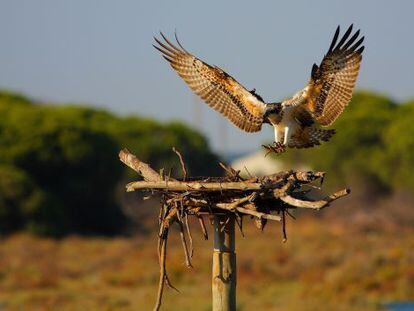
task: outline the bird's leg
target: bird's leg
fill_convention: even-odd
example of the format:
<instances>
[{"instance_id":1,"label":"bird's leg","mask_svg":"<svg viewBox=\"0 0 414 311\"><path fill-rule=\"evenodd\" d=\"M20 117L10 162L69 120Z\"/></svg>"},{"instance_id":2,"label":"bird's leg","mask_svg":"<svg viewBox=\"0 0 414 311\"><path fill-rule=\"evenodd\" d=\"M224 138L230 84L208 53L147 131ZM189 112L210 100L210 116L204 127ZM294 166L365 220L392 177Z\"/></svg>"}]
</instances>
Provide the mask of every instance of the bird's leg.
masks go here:
<instances>
[{"instance_id":1,"label":"bird's leg","mask_svg":"<svg viewBox=\"0 0 414 311\"><path fill-rule=\"evenodd\" d=\"M276 143L279 142L278 134L278 130L276 126L274 126L274 132L275 138L274 142Z\"/></svg>"},{"instance_id":2,"label":"bird's leg","mask_svg":"<svg viewBox=\"0 0 414 311\"><path fill-rule=\"evenodd\" d=\"M284 130L284 145L287 145L290 138L290 131L289 127L285 127Z\"/></svg>"},{"instance_id":3,"label":"bird's leg","mask_svg":"<svg viewBox=\"0 0 414 311\"><path fill-rule=\"evenodd\" d=\"M275 140L272 145L262 145L268 152L265 154L267 155L272 152L277 153L275 154L280 154L286 151L286 145L279 141L279 135L277 127L275 125L274 130L275 136ZM285 135L286 137L286 133L285 131Z\"/></svg>"}]
</instances>

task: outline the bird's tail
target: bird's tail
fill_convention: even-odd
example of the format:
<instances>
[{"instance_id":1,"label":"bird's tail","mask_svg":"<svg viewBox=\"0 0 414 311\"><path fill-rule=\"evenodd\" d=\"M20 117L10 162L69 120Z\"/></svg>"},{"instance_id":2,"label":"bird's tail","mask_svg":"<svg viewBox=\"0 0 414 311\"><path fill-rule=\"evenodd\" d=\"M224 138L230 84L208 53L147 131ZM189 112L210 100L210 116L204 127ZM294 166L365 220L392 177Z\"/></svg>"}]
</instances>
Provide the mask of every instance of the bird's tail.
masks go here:
<instances>
[{"instance_id":1,"label":"bird's tail","mask_svg":"<svg viewBox=\"0 0 414 311\"><path fill-rule=\"evenodd\" d=\"M289 147L304 148L308 148L312 147L316 145L320 145L321 141L329 141L332 136L337 132L333 129L328 130L311 127L305 127L298 135L294 135L289 143Z\"/></svg>"},{"instance_id":2,"label":"bird's tail","mask_svg":"<svg viewBox=\"0 0 414 311\"><path fill-rule=\"evenodd\" d=\"M323 141L329 141L329 140L335 133L336 132L335 129L329 129L329 130L314 128L310 127L308 128L307 129L307 133L312 140Z\"/></svg>"}]
</instances>

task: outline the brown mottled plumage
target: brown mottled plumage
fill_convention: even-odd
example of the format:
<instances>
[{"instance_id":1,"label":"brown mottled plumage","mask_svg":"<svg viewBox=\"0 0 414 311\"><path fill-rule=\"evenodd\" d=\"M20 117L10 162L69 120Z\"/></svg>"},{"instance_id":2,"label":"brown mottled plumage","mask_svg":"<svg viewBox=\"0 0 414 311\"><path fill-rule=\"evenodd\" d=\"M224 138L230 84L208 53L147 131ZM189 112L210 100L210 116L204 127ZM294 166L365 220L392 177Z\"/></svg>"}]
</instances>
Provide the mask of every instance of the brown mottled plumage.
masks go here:
<instances>
[{"instance_id":1,"label":"brown mottled plumage","mask_svg":"<svg viewBox=\"0 0 414 311\"><path fill-rule=\"evenodd\" d=\"M218 67L213 67L200 60L185 50L177 40L178 47L173 44L161 33L164 43L154 37L159 46L153 46L158 50L163 53L163 57L168 61L174 70L178 73L194 92L198 95L211 107L222 114L238 127L247 132L256 132L260 130L263 122L263 115L266 107L265 103L256 96L247 90L233 78Z\"/></svg>"},{"instance_id":2,"label":"brown mottled plumage","mask_svg":"<svg viewBox=\"0 0 414 311\"><path fill-rule=\"evenodd\" d=\"M339 35L340 28L338 26L333 40L327 54L323 59L319 67L315 63L312 69L311 79L308 85L308 89L309 99L307 103L309 109L314 115L318 123L324 126L331 125L342 112L351 99L353 90L358 74L362 57L364 46L360 47L365 37L361 38L354 44L360 33L359 29L348 41L347 40L352 31L352 24L337 45L336 43Z\"/></svg>"},{"instance_id":3,"label":"brown mottled plumage","mask_svg":"<svg viewBox=\"0 0 414 311\"><path fill-rule=\"evenodd\" d=\"M291 137L287 145L292 148L308 148L313 147L320 144L321 141L328 141L335 133L334 129L325 130L327 129L320 129L313 127L304 127L295 132Z\"/></svg>"},{"instance_id":4,"label":"brown mottled plumage","mask_svg":"<svg viewBox=\"0 0 414 311\"><path fill-rule=\"evenodd\" d=\"M218 67L209 65L185 50L176 37L178 47L172 43L161 33L163 41L154 38L158 45L154 46L195 93L201 97L208 105L225 116L235 125L246 132L256 132L260 130L263 123L271 123L275 130L275 143L290 147L303 148L312 147L330 139L336 131L316 128L316 124L327 126L332 124L343 111L351 99L353 90L358 74L364 48L362 44L364 37L358 39L360 33L359 29L350 37L353 26L351 25L338 43L340 28L338 27L327 53L319 66L313 65L310 80L307 86L292 97L280 103L265 103L260 96L253 91L249 91L228 74Z\"/></svg>"},{"instance_id":5,"label":"brown mottled plumage","mask_svg":"<svg viewBox=\"0 0 414 311\"><path fill-rule=\"evenodd\" d=\"M362 44L364 37L357 40L361 30L356 31L350 38L353 26L351 25L338 43L340 29L339 25L327 53L318 67L315 63L312 68L311 78L307 86L292 97L282 102L283 110L287 112L287 117L283 120L279 126L279 132L284 126L284 133L288 141L288 146L299 148L310 147L318 144L319 140L326 141L335 133L330 130L305 130L309 127L314 129L315 122L323 126L328 126L332 124L343 111L350 101L358 74L364 48ZM296 126L289 118L295 120L300 126ZM290 131L285 129L290 127ZM286 131L290 132L286 136Z\"/></svg>"}]
</instances>

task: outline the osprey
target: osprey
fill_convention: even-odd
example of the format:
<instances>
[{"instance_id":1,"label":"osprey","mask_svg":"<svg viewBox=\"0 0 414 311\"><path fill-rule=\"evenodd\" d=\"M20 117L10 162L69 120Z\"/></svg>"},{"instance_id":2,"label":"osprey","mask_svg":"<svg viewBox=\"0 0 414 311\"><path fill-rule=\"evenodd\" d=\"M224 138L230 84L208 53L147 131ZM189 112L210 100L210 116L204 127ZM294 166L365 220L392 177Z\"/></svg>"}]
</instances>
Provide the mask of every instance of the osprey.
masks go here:
<instances>
[{"instance_id":1,"label":"osprey","mask_svg":"<svg viewBox=\"0 0 414 311\"><path fill-rule=\"evenodd\" d=\"M321 141L328 141L336 131L332 129L322 129L317 126L329 126L335 121L349 103L358 74L364 48L361 44L365 37L359 38L360 29L351 36L353 25L351 25L339 41L340 27L337 28L327 53L318 67L315 63L311 71L311 77L306 87L301 90L291 97L281 102L267 103L256 93L255 89L249 91L228 74L218 67L210 65L202 61L183 48L176 35L177 46L172 43L160 32L163 41L153 37L158 45L153 45L194 92L198 95L211 107L222 114L239 128L247 132L255 132L260 131L263 123L271 124L274 128L275 140L273 145L263 146L269 150L279 153L285 151L285 147L298 148L306 148L319 145Z\"/></svg>"}]
</instances>

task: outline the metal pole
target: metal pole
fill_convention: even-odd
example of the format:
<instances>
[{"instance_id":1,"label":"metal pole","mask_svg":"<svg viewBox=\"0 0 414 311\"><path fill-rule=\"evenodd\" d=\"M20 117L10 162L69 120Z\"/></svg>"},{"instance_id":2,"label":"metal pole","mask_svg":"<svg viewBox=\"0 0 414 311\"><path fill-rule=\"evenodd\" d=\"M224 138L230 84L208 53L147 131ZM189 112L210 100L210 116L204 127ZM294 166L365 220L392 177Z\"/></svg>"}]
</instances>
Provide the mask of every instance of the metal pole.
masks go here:
<instances>
[{"instance_id":1,"label":"metal pole","mask_svg":"<svg viewBox=\"0 0 414 311\"><path fill-rule=\"evenodd\" d=\"M212 273L212 311L236 311L236 276L237 272L236 267L235 240L235 220L234 216L214 216L214 247Z\"/></svg>"}]
</instances>

